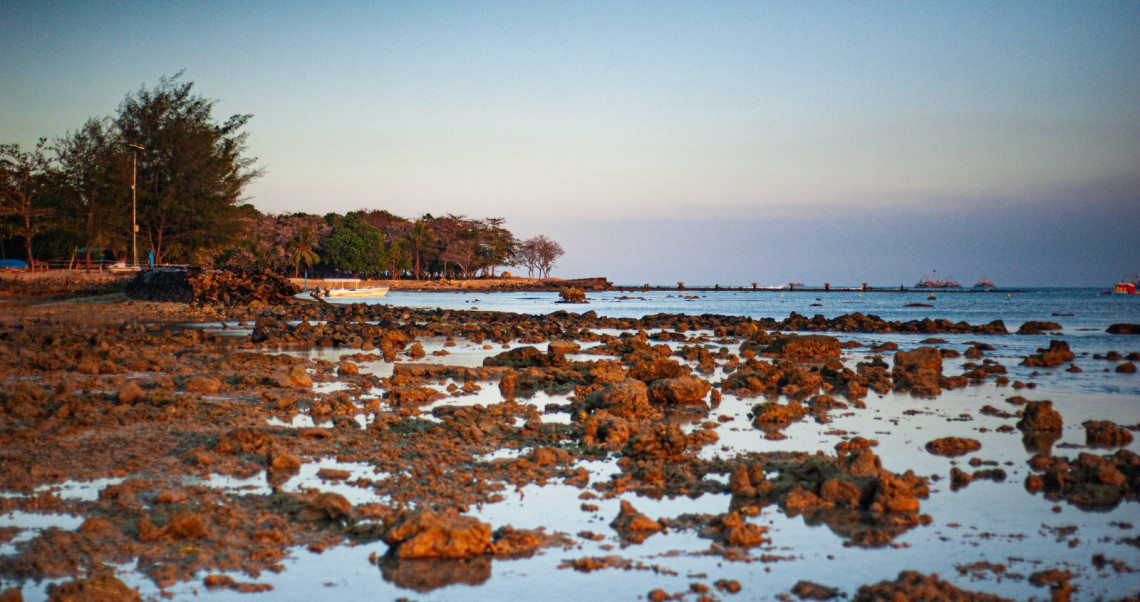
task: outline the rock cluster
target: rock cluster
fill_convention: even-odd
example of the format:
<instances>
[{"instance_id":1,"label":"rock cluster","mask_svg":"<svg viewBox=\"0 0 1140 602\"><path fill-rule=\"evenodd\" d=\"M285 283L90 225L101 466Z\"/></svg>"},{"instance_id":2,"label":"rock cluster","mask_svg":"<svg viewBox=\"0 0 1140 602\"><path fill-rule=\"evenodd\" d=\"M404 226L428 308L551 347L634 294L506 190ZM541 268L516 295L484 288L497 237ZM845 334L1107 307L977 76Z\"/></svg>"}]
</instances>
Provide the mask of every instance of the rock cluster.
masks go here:
<instances>
[{"instance_id":1,"label":"rock cluster","mask_svg":"<svg viewBox=\"0 0 1140 602\"><path fill-rule=\"evenodd\" d=\"M124 288L128 297L141 300L207 304L243 304L258 303L266 305L278 305L289 302L300 289L286 279L270 272L260 271L239 272L198 268L157 268L142 271Z\"/></svg>"},{"instance_id":2,"label":"rock cluster","mask_svg":"<svg viewBox=\"0 0 1140 602\"><path fill-rule=\"evenodd\" d=\"M908 390L917 395L935 396L941 393L942 368L942 356L937 348L931 347L921 347L912 351L906 352L900 351L895 354L892 376L896 384L900 388Z\"/></svg>"},{"instance_id":3,"label":"rock cluster","mask_svg":"<svg viewBox=\"0 0 1140 602\"><path fill-rule=\"evenodd\" d=\"M1026 358L1021 364L1030 367L1055 367L1074 360L1075 356L1071 351L1067 342L1056 340L1051 340L1048 348L1041 348L1037 349L1037 353Z\"/></svg>"}]
</instances>

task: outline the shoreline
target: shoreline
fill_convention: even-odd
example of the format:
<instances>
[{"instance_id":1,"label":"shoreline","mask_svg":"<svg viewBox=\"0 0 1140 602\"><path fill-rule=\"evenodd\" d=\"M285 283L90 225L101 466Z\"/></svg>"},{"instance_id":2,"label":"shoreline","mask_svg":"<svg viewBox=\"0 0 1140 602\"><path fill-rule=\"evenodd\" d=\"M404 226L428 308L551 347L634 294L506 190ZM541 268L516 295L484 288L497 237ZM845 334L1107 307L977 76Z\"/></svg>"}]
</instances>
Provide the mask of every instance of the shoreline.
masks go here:
<instances>
[{"instance_id":1,"label":"shoreline","mask_svg":"<svg viewBox=\"0 0 1140 602\"><path fill-rule=\"evenodd\" d=\"M476 596L494 572L511 594L546 587L575 589L586 581L579 573L642 565L644 572L601 571L588 578L617 600L700 588L744 591L745 597L791 590L797 580L810 580L852 595L907 568L944 574L948 586L1025 598L1036 593L1029 573L1062 565L1085 594L1127 594L1126 575L1104 580L1091 558L1098 552L1134 567L1140 559L1129 547L1103 544L1105 537L1136 534L1114 526L1134 512L1138 493L1129 483L1107 490L1095 478L1104 471L1131 471L1132 440L1101 452L1086 443L1085 422L1105 419L1115 442L1133 430L1131 409L1110 396L1090 398L1060 366L1111 367L1084 348L1052 345L1033 354L1034 338L1013 352L1004 327L937 320L893 321L847 316L823 321L664 313L625 318L569 313L548 315L298 302L200 305L135 300L113 293L1 307L0 344L12 358L0 373L0 433L10 436L0 490L9 517L10 564L0 564L1 591L12 586L32 600L44 597L42 581L134 562L112 582L151 598L211 598L215 589L293 594L296 582L336 581L331 597L446 595L448 586L466 584ZM963 534L996 530L986 492L998 493L1022 520L1002 545L1013 570L999 579L955 571L959 563L991 556ZM1017 421L1026 405L1063 414L1066 430L1046 437ZM415 556L432 540L465 542L447 562ZM1081 540L1075 546L1038 527L1062 512ZM872 555L891 557L878 569L850 576L834 570ZM1060 462L1078 452L1097 458L1103 471L1086 474ZM952 559L930 568L905 552L910 547ZM807 555L770 574L753 571L786 554ZM1037 369L1070 383L1062 393L1036 389L1048 381ZM819 548L837 557L831 566L809 560ZM1045 472L1072 484L1081 489L1056 490ZM340 559L336 569L322 565L322 553ZM556 558L560 572L541 571Z\"/></svg>"}]
</instances>

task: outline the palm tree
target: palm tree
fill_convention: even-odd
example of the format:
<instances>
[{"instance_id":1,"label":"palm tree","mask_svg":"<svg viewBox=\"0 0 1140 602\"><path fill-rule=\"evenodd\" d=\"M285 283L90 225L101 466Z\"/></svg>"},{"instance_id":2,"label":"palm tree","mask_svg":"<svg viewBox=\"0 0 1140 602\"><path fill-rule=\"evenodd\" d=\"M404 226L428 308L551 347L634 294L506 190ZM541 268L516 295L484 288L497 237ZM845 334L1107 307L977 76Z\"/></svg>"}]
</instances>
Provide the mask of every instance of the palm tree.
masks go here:
<instances>
[{"instance_id":1,"label":"palm tree","mask_svg":"<svg viewBox=\"0 0 1140 602\"><path fill-rule=\"evenodd\" d=\"M421 279L421 259L423 255L429 251L436 242L436 238L432 229L422 220L418 220L412 226L405 238L408 242L409 247L414 259L415 277L417 280Z\"/></svg>"},{"instance_id":2,"label":"palm tree","mask_svg":"<svg viewBox=\"0 0 1140 602\"><path fill-rule=\"evenodd\" d=\"M320 259L318 254L314 250L317 244L311 228L305 226L297 235L291 243L291 255L295 268L295 276L299 276L301 264L304 264L305 268L309 268Z\"/></svg>"}]
</instances>

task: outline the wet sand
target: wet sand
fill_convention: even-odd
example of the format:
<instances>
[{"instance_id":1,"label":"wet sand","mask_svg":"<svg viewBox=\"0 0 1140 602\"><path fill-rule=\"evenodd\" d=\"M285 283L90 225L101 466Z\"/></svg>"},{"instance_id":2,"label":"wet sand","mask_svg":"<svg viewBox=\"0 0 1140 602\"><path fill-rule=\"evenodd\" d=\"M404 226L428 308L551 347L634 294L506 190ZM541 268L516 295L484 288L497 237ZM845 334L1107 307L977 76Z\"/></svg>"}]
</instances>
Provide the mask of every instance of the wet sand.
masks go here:
<instances>
[{"instance_id":1,"label":"wet sand","mask_svg":"<svg viewBox=\"0 0 1140 602\"><path fill-rule=\"evenodd\" d=\"M1135 398L1034 388L1034 372L1063 373L1074 361L1033 369L1001 353L1002 336L989 331L860 332L860 324L834 321L832 331L798 336L746 318L666 316L613 320L568 312L542 317L484 312L306 304L230 308L135 302L114 294L72 300L2 305L0 389L0 591L37 600L83 590L103 598L227 599L255 592L271 597L498 599L556 588L565 599L750 599L959 595L970 597L1113 599L1136 596L1140 552ZM1108 434L1090 440L1085 421L1108 421ZM1026 419L1055 410L1061 425Z\"/></svg>"}]
</instances>

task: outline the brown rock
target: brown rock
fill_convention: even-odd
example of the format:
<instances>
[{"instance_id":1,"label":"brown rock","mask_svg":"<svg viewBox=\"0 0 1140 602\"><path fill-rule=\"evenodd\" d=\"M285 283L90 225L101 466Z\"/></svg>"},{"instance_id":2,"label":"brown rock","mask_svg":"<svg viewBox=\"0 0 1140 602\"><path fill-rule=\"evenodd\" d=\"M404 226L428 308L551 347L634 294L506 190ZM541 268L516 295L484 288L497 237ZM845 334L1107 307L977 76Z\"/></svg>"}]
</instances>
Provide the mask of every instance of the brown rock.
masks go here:
<instances>
[{"instance_id":1,"label":"brown rock","mask_svg":"<svg viewBox=\"0 0 1140 602\"><path fill-rule=\"evenodd\" d=\"M842 346L836 338L829 335L794 335L774 341L765 351L778 354L785 358L793 360L820 360L830 358L839 358Z\"/></svg>"},{"instance_id":2,"label":"brown rock","mask_svg":"<svg viewBox=\"0 0 1140 602\"><path fill-rule=\"evenodd\" d=\"M1026 404L1021 419L1016 426L1023 431L1032 431L1036 432L1047 431L1061 431L1063 427L1063 421L1061 415L1052 408L1052 401L1031 401Z\"/></svg>"},{"instance_id":3,"label":"brown rock","mask_svg":"<svg viewBox=\"0 0 1140 602\"><path fill-rule=\"evenodd\" d=\"M947 437L930 441L926 445L926 450L935 455L950 457L954 457L964 455L978 450L982 447L979 441L972 439L953 437Z\"/></svg>"},{"instance_id":4,"label":"brown rock","mask_svg":"<svg viewBox=\"0 0 1140 602\"><path fill-rule=\"evenodd\" d=\"M648 389L644 382L632 378L621 382L610 385L599 391L592 393L586 397L585 404L588 411L603 409L615 416L629 418L645 417L653 413L648 396Z\"/></svg>"},{"instance_id":5,"label":"brown rock","mask_svg":"<svg viewBox=\"0 0 1140 602\"><path fill-rule=\"evenodd\" d=\"M571 341L550 341L548 345L548 353L563 355L575 353L580 350L580 346L578 343Z\"/></svg>"},{"instance_id":6,"label":"brown rock","mask_svg":"<svg viewBox=\"0 0 1140 602\"><path fill-rule=\"evenodd\" d=\"M712 387L703 380L690 376L683 376L675 378L667 378L654 381L648 389L648 398L651 403L667 405L705 405L704 398Z\"/></svg>"},{"instance_id":7,"label":"brown rock","mask_svg":"<svg viewBox=\"0 0 1140 602\"><path fill-rule=\"evenodd\" d=\"M894 366L892 374L897 386L920 395L938 395L941 391L940 383L942 376L942 356L938 349L931 347L921 347L909 352L897 352L894 357Z\"/></svg>"},{"instance_id":8,"label":"brown rock","mask_svg":"<svg viewBox=\"0 0 1140 602\"><path fill-rule=\"evenodd\" d=\"M1083 425L1086 430L1086 444L1090 446L1103 447L1122 447L1130 444L1133 440L1133 435L1126 429L1110 421L1086 421Z\"/></svg>"},{"instance_id":9,"label":"brown rock","mask_svg":"<svg viewBox=\"0 0 1140 602\"><path fill-rule=\"evenodd\" d=\"M1020 364L1029 367L1055 367L1074 360L1075 356L1071 351L1067 342L1058 340L1051 340L1048 348L1041 348L1037 349L1037 354L1028 357Z\"/></svg>"},{"instance_id":10,"label":"brown rock","mask_svg":"<svg viewBox=\"0 0 1140 602\"><path fill-rule=\"evenodd\" d=\"M637 511L629 502L622 500L619 515L611 522L611 526L618 532L623 540L635 543L640 543L650 536L663 530L662 524Z\"/></svg>"},{"instance_id":11,"label":"brown rock","mask_svg":"<svg viewBox=\"0 0 1140 602\"><path fill-rule=\"evenodd\" d=\"M832 503L840 507L845 507L856 508L860 506L862 493L858 486L852 483L838 479L831 479L822 485L820 491L820 496L822 500Z\"/></svg>"},{"instance_id":12,"label":"brown rock","mask_svg":"<svg viewBox=\"0 0 1140 602\"><path fill-rule=\"evenodd\" d=\"M629 377L646 382L650 382L661 379L679 377L686 374L687 370L676 361L668 358L656 356L651 358L635 362L630 369Z\"/></svg>"},{"instance_id":13,"label":"brown rock","mask_svg":"<svg viewBox=\"0 0 1140 602\"><path fill-rule=\"evenodd\" d=\"M1135 364L1131 362L1126 362L1119 365L1115 368L1115 372L1120 373L1131 374L1137 372L1137 368Z\"/></svg>"},{"instance_id":14,"label":"brown rock","mask_svg":"<svg viewBox=\"0 0 1140 602\"><path fill-rule=\"evenodd\" d=\"M993 595L962 590L941 579L936 575L926 576L914 571L902 571L895 581L883 581L873 585L865 585L859 588L853 599L854 602L874 602L888 600L896 602L943 600L947 601L1000 602L1007 600Z\"/></svg>"},{"instance_id":15,"label":"brown rock","mask_svg":"<svg viewBox=\"0 0 1140 602\"><path fill-rule=\"evenodd\" d=\"M297 520L301 522L316 522L328 520L337 521L344 519L350 519L352 515L352 505L342 495L330 492L323 492L307 502L306 506L299 511L296 516Z\"/></svg>"},{"instance_id":16,"label":"brown rock","mask_svg":"<svg viewBox=\"0 0 1140 602\"><path fill-rule=\"evenodd\" d=\"M137 591L131 589L110 573L99 573L87 578L82 578L56 585L48 585L48 601L53 602L107 602L138 601L142 599Z\"/></svg>"},{"instance_id":17,"label":"brown rock","mask_svg":"<svg viewBox=\"0 0 1140 602\"><path fill-rule=\"evenodd\" d=\"M956 490L968 485L973 481L973 477L964 471L956 467L952 467L950 476L951 484L951 489Z\"/></svg>"},{"instance_id":18,"label":"brown rock","mask_svg":"<svg viewBox=\"0 0 1140 602\"><path fill-rule=\"evenodd\" d=\"M194 392L208 394L216 393L222 389L223 383L217 379L204 376L196 376L187 381L184 389L188 392Z\"/></svg>"},{"instance_id":19,"label":"brown rock","mask_svg":"<svg viewBox=\"0 0 1140 602\"><path fill-rule=\"evenodd\" d=\"M1062 326L1055 322L1027 321L1018 329L1017 334L1022 335L1038 335L1043 334L1048 331L1058 331L1062 330Z\"/></svg>"},{"instance_id":20,"label":"brown rock","mask_svg":"<svg viewBox=\"0 0 1140 602\"><path fill-rule=\"evenodd\" d=\"M145 398L146 394L140 387L136 381L127 381L119 390L117 396L120 404L132 404Z\"/></svg>"},{"instance_id":21,"label":"brown rock","mask_svg":"<svg viewBox=\"0 0 1140 602\"><path fill-rule=\"evenodd\" d=\"M802 511L819 506L821 502L820 498L815 494L800 487L796 487L786 495L782 501L782 505L785 511L790 514L795 514Z\"/></svg>"},{"instance_id":22,"label":"brown rock","mask_svg":"<svg viewBox=\"0 0 1140 602\"><path fill-rule=\"evenodd\" d=\"M1112 334L1116 334L1135 335L1140 334L1140 324L1120 323L1110 325L1106 330L1107 333Z\"/></svg>"},{"instance_id":23,"label":"brown rock","mask_svg":"<svg viewBox=\"0 0 1140 602\"><path fill-rule=\"evenodd\" d=\"M801 580L794 585L791 592L802 600L830 600L839 596L839 589L824 586L808 581Z\"/></svg>"},{"instance_id":24,"label":"brown rock","mask_svg":"<svg viewBox=\"0 0 1140 602\"><path fill-rule=\"evenodd\" d=\"M748 522L736 512L732 512L721 517L720 522L723 542L728 546L739 547L751 547L771 543L771 539L767 535L770 528Z\"/></svg>"},{"instance_id":25,"label":"brown rock","mask_svg":"<svg viewBox=\"0 0 1140 602\"><path fill-rule=\"evenodd\" d=\"M313 381L302 364L298 364L291 367L283 368L276 373L274 379L278 386L285 388L311 388L313 385Z\"/></svg>"},{"instance_id":26,"label":"brown rock","mask_svg":"<svg viewBox=\"0 0 1140 602\"><path fill-rule=\"evenodd\" d=\"M491 553L493 549L491 527L474 518L460 515L452 508L438 514L428 509L422 509L402 517L385 532L384 539L393 549L391 553L400 559L453 559L473 557Z\"/></svg>"}]
</instances>

